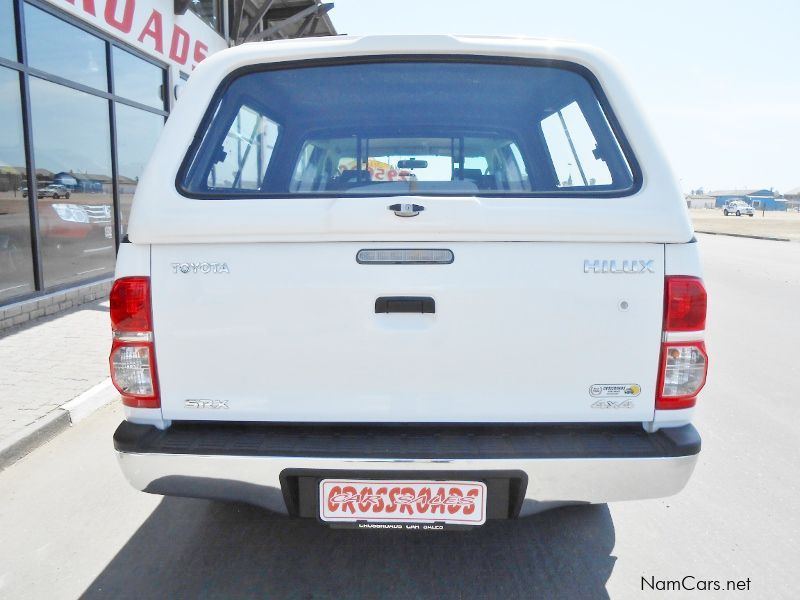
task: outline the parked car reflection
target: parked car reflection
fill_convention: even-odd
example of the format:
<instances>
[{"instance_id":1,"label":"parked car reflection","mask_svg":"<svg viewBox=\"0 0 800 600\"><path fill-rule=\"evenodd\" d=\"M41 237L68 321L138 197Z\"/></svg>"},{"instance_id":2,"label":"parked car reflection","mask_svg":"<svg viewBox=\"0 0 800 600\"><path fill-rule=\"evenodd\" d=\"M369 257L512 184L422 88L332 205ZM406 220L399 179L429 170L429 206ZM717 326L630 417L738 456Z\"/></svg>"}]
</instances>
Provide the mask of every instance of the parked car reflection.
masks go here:
<instances>
[{"instance_id":1,"label":"parked car reflection","mask_svg":"<svg viewBox=\"0 0 800 600\"><path fill-rule=\"evenodd\" d=\"M58 184L51 184L37 189L37 198L47 198L47 197L55 199L64 198L69 199L71 194L70 190L66 186ZM26 187L22 188L22 197L27 199L28 193L28 188Z\"/></svg>"},{"instance_id":2,"label":"parked car reflection","mask_svg":"<svg viewBox=\"0 0 800 600\"><path fill-rule=\"evenodd\" d=\"M39 215L40 229L43 241L59 242L73 240L104 239L113 239L112 214L111 204L47 202L41 202Z\"/></svg>"}]
</instances>

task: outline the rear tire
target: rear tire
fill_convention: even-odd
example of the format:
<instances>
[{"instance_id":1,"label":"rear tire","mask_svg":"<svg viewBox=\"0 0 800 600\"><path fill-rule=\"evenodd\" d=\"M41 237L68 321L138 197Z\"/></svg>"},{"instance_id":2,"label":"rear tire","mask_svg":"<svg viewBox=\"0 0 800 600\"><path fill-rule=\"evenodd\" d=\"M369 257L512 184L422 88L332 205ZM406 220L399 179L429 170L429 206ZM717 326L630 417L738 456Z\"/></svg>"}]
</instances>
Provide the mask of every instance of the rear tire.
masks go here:
<instances>
[{"instance_id":1,"label":"rear tire","mask_svg":"<svg viewBox=\"0 0 800 600\"><path fill-rule=\"evenodd\" d=\"M747 216L752 217L755 215L752 213L751 213Z\"/></svg>"},{"instance_id":2,"label":"rear tire","mask_svg":"<svg viewBox=\"0 0 800 600\"><path fill-rule=\"evenodd\" d=\"M728 216L729 212L726 210L724 210L724 216Z\"/></svg>"},{"instance_id":3,"label":"rear tire","mask_svg":"<svg viewBox=\"0 0 800 600\"><path fill-rule=\"evenodd\" d=\"M737 209L736 213L735 213L737 217L741 216L741 212L738 210Z\"/></svg>"}]
</instances>

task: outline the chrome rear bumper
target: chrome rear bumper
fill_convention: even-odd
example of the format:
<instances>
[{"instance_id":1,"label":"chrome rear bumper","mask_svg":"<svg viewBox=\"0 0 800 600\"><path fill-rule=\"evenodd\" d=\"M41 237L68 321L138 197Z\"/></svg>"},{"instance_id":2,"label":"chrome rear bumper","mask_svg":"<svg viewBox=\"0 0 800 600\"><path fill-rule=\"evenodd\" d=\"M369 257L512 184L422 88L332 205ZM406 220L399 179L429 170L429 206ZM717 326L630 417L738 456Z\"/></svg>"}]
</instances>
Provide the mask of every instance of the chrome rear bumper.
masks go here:
<instances>
[{"instance_id":1,"label":"chrome rear bumper","mask_svg":"<svg viewBox=\"0 0 800 600\"><path fill-rule=\"evenodd\" d=\"M496 477L516 477L520 482L521 500L509 516L527 516L562 504L595 503L664 497L675 494L685 486L695 466L700 448L699 434L691 426L649 434L604 428L581 433L578 428L569 429L570 437L553 427L522 429L493 427L490 432L444 429L435 444L416 428L407 428L405 446L384 429L375 429L372 434L352 435L307 433L243 426L239 429L214 429L213 425L196 426L199 433L193 437L191 428L174 432L159 432L153 428L123 423L115 435L118 459L124 475L134 488L148 493L247 502L284 514L298 514L287 493L287 477L301 473L321 477L346 475L361 478L405 478L480 479Z\"/></svg>"},{"instance_id":2,"label":"chrome rear bumper","mask_svg":"<svg viewBox=\"0 0 800 600\"><path fill-rule=\"evenodd\" d=\"M142 454L118 452L119 463L125 476L134 488L150 493L246 502L285 514L289 513L282 489L281 473L287 470L303 469L324 472L358 472L360 477L371 471L384 473L388 471L463 472L522 471L528 478L519 516L526 516L557 506L579 503L596 503L664 497L676 494L685 486L695 466L697 455L665 458L612 459L456 460L451 461L343 459L321 459L290 457L207 456L166 454Z\"/></svg>"}]
</instances>

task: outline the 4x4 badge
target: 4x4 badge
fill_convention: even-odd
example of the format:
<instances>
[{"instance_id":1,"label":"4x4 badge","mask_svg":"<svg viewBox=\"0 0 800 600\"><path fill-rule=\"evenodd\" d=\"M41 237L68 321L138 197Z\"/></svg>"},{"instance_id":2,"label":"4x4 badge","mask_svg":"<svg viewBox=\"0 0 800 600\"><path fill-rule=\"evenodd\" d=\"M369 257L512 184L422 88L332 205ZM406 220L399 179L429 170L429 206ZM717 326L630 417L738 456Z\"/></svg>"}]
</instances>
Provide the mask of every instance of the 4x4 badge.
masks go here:
<instances>
[{"instance_id":1,"label":"4x4 badge","mask_svg":"<svg viewBox=\"0 0 800 600\"><path fill-rule=\"evenodd\" d=\"M630 409L634 408L634 403L630 400L598 400L591 404L591 408L600 409Z\"/></svg>"}]
</instances>

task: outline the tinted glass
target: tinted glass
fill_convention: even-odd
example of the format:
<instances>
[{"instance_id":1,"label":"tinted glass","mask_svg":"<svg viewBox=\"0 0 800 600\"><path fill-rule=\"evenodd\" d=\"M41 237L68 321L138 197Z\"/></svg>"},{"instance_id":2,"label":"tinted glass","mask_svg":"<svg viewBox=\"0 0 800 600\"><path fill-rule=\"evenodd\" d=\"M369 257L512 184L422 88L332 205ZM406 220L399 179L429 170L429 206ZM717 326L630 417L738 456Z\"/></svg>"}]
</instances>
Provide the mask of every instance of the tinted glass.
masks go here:
<instances>
[{"instance_id":1,"label":"tinted glass","mask_svg":"<svg viewBox=\"0 0 800 600\"><path fill-rule=\"evenodd\" d=\"M30 78L33 140L39 190L38 206L45 286L51 286L98 276L112 271L115 257L113 236L112 189L108 110L108 101L36 78Z\"/></svg>"},{"instance_id":2,"label":"tinted glass","mask_svg":"<svg viewBox=\"0 0 800 600\"><path fill-rule=\"evenodd\" d=\"M197 15L202 20L219 32L220 30L219 16L220 12L220 4L219 0L193 0L189 4L189 9Z\"/></svg>"},{"instance_id":3,"label":"tinted glass","mask_svg":"<svg viewBox=\"0 0 800 600\"><path fill-rule=\"evenodd\" d=\"M19 76L17 72L0 67L0 120L3 130L0 136L0 301L16 296L34 291L30 236L29 231L29 214L25 176L25 157L22 131Z\"/></svg>"},{"instance_id":4,"label":"tinted glass","mask_svg":"<svg viewBox=\"0 0 800 600\"><path fill-rule=\"evenodd\" d=\"M117 103L116 108L117 130L118 180L120 208L121 232L126 233L132 200L140 176L164 125L164 117Z\"/></svg>"},{"instance_id":5,"label":"tinted glass","mask_svg":"<svg viewBox=\"0 0 800 600\"><path fill-rule=\"evenodd\" d=\"M305 141L290 184L290 191L300 193L336 189L364 193L398 190L440 192L457 192L476 194L481 190L505 190L509 192L530 192L530 183L523 160L516 143L501 137L467 137L431 138L420 137L408 138L382 137L316 139Z\"/></svg>"},{"instance_id":6,"label":"tinted glass","mask_svg":"<svg viewBox=\"0 0 800 600\"><path fill-rule=\"evenodd\" d=\"M11 0L0 0L0 57L16 61L17 57L15 22L13 5Z\"/></svg>"},{"instance_id":7,"label":"tinted glass","mask_svg":"<svg viewBox=\"0 0 800 600\"><path fill-rule=\"evenodd\" d=\"M25 23L28 60L30 66L91 87L107 91L107 75L105 51L105 42L90 34L33 6L25 4Z\"/></svg>"},{"instance_id":8,"label":"tinted glass","mask_svg":"<svg viewBox=\"0 0 800 600\"><path fill-rule=\"evenodd\" d=\"M214 116L196 154L189 159L182 185L187 192L216 196L282 196L294 194L369 195L431 194L436 195L590 195L599 193L622 194L633 190L633 174L590 82L575 70L536 65L421 61L356 64L273 70L243 74L231 83L213 110ZM242 152L242 144L255 149L264 126L278 134L269 140L271 160L253 161L253 153ZM261 125L254 122L249 130L240 126L243 114L259 115Z\"/></svg>"},{"instance_id":9,"label":"tinted glass","mask_svg":"<svg viewBox=\"0 0 800 600\"><path fill-rule=\"evenodd\" d=\"M164 70L121 49L113 47L113 62L114 90L117 95L160 109L164 110L164 101L162 97L162 91Z\"/></svg>"},{"instance_id":10,"label":"tinted glass","mask_svg":"<svg viewBox=\"0 0 800 600\"><path fill-rule=\"evenodd\" d=\"M227 188L238 189L258 189L260 178L271 158L278 132L278 126L267 117L244 105L239 111L223 141L223 148L226 155L224 159L215 163L209 174L207 185L212 188L221 189Z\"/></svg>"}]
</instances>

